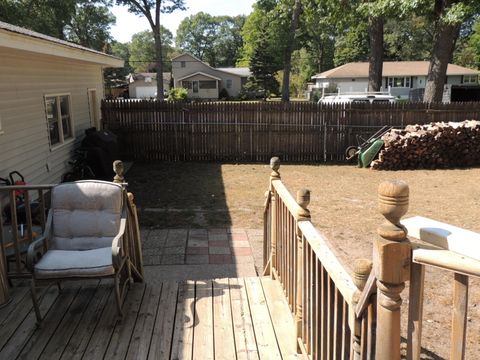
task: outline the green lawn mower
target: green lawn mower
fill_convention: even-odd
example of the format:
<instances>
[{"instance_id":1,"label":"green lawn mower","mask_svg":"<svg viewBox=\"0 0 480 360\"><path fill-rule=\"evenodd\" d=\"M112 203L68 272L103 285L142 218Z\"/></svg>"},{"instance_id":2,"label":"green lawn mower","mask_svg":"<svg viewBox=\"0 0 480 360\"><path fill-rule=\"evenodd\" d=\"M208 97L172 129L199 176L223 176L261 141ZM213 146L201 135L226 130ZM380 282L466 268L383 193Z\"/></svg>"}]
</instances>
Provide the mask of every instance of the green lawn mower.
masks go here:
<instances>
[{"instance_id":1,"label":"green lawn mower","mask_svg":"<svg viewBox=\"0 0 480 360\"><path fill-rule=\"evenodd\" d=\"M351 146L347 147L345 154L347 160L351 160L356 156L358 156L358 166L362 168L367 168L375 158L383 146L384 142L381 138L384 134L391 130L394 127L386 125L384 126L369 138L366 140L357 134L357 138L358 146Z\"/></svg>"}]
</instances>

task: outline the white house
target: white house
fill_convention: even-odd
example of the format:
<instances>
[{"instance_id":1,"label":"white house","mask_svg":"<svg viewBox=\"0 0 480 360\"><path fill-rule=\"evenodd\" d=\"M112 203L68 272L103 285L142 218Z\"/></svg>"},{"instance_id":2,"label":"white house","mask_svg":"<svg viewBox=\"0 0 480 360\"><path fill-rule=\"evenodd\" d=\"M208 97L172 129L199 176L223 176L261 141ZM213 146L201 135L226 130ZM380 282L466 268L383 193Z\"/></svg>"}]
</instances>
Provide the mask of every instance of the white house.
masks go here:
<instances>
[{"instance_id":1,"label":"white house","mask_svg":"<svg viewBox=\"0 0 480 360\"><path fill-rule=\"evenodd\" d=\"M397 62L383 62L383 68L382 89L386 92L389 88L392 95L408 99L411 90L425 88L426 78L428 73L429 65L429 61L401 61ZM312 78L315 82L315 89L329 88L330 89L335 88L342 93L349 92L365 92L368 87L368 75L369 63L365 62L360 62L356 63L348 63L313 76ZM478 79L479 71L452 64L449 64L447 70L447 85L478 85Z\"/></svg>"},{"instance_id":2,"label":"white house","mask_svg":"<svg viewBox=\"0 0 480 360\"><path fill-rule=\"evenodd\" d=\"M57 183L68 168L68 161L76 144L80 142L84 135L84 130L93 126L100 128L100 102L104 95L103 69L107 67L123 67L123 60L71 43L5 23L0 23L0 177L6 177L10 171L17 170L21 172L29 183Z\"/></svg>"},{"instance_id":3,"label":"white house","mask_svg":"<svg viewBox=\"0 0 480 360\"><path fill-rule=\"evenodd\" d=\"M129 74L127 77L130 98L152 98L156 97L157 93L157 73L136 73L134 74ZM170 88L171 73L167 72L163 72L163 83L165 95L167 94Z\"/></svg>"},{"instance_id":4,"label":"white house","mask_svg":"<svg viewBox=\"0 0 480 360\"><path fill-rule=\"evenodd\" d=\"M234 97L238 96L243 86L246 82L251 73L248 68L214 68L187 52L172 59L172 74L174 81L174 86L177 88L182 87L187 89L189 98L208 99L218 99L221 90L225 89L230 97Z\"/></svg>"}]
</instances>

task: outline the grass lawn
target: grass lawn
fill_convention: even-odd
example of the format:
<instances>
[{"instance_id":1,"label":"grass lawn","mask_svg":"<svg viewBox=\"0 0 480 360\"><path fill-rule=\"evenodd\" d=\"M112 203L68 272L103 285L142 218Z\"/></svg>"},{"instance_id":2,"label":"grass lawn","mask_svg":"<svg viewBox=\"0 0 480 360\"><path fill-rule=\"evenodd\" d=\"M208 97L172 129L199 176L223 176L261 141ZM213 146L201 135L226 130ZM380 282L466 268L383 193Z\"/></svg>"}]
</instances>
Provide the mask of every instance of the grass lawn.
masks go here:
<instances>
[{"instance_id":1,"label":"grass lawn","mask_svg":"<svg viewBox=\"0 0 480 360\"><path fill-rule=\"evenodd\" d=\"M373 240L376 236L376 228L383 220L377 209L377 186L384 179L403 179L410 185L410 209L406 217L420 215L479 232L480 226L480 169L398 171L394 172L376 171L348 166L330 166L282 165L280 171L283 181L292 193L301 188L311 189L310 209L313 223L327 238L344 264L349 264L356 258L364 257L371 258ZM201 163L160 163L156 164L135 164L126 177L141 209L140 218L143 226L158 227L224 227L261 228L264 194L268 186L270 169L267 165L257 164L244 165ZM427 269L424 320L424 346L435 351L437 358L448 358L450 322L451 289L453 274L437 270ZM479 281L472 279L469 306L467 358L477 358L480 353L480 300Z\"/></svg>"}]
</instances>

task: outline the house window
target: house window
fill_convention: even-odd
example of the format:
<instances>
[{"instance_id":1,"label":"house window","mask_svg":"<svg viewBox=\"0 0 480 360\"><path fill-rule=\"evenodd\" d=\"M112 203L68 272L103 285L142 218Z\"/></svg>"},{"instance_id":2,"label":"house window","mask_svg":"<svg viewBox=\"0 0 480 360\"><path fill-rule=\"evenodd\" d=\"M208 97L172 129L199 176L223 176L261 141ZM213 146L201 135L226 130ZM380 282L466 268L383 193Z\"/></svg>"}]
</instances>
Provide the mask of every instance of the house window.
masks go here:
<instances>
[{"instance_id":1,"label":"house window","mask_svg":"<svg viewBox=\"0 0 480 360\"><path fill-rule=\"evenodd\" d=\"M193 81L192 86L193 84L193 93L198 93L199 86L198 81Z\"/></svg>"},{"instance_id":2,"label":"house window","mask_svg":"<svg viewBox=\"0 0 480 360\"><path fill-rule=\"evenodd\" d=\"M186 89L192 89L192 82L190 81L182 81L182 87Z\"/></svg>"},{"instance_id":3,"label":"house window","mask_svg":"<svg viewBox=\"0 0 480 360\"><path fill-rule=\"evenodd\" d=\"M477 75L464 75L463 78L463 83L466 84L476 84L477 82Z\"/></svg>"},{"instance_id":4,"label":"house window","mask_svg":"<svg viewBox=\"0 0 480 360\"><path fill-rule=\"evenodd\" d=\"M216 89L217 85L217 84L216 80L207 80L209 81L203 80L205 81L199 81L199 88L202 89Z\"/></svg>"},{"instance_id":5,"label":"house window","mask_svg":"<svg viewBox=\"0 0 480 360\"><path fill-rule=\"evenodd\" d=\"M409 77L389 77L388 80L388 87L411 87L411 78Z\"/></svg>"},{"instance_id":6,"label":"house window","mask_svg":"<svg viewBox=\"0 0 480 360\"><path fill-rule=\"evenodd\" d=\"M181 68L185 68L186 66L186 62L185 61L181 61Z\"/></svg>"},{"instance_id":7,"label":"house window","mask_svg":"<svg viewBox=\"0 0 480 360\"><path fill-rule=\"evenodd\" d=\"M63 144L67 140L73 138L73 131L71 111L71 102L70 95L66 94L62 94L60 95L46 95L45 100L47 123L49 135L50 146L55 146Z\"/></svg>"},{"instance_id":8,"label":"house window","mask_svg":"<svg viewBox=\"0 0 480 360\"><path fill-rule=\"evenodd\" d=\"M231 79L227 79L226 82L226 87L227 89L231 89L232 87L232 81Z\"/></svg>"}]
</instances>

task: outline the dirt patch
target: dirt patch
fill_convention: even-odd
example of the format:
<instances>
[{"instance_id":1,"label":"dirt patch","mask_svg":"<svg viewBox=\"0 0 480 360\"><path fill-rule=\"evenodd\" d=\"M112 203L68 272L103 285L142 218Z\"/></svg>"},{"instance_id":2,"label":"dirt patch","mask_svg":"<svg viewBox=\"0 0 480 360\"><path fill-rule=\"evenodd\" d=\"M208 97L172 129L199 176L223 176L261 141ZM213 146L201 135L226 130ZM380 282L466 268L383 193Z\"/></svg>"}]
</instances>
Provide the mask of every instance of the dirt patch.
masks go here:
<instances>
[{"instance_id":1,"label":"dirt patch","mask_svg":"<svg viewBox=\"0 0 480 360\"><path fill-rule=\"evenodd\" d=\"M410 210L406 217L420 215L475 231L480 233L480 169L450 170L429 170L384 172L357 168L353 166L317 166L283 165L280 170L283 181L292 193L301 188L310 188L312 221L334 247L343 264L350 264L354 259L362 257L371 258L373 239L377 238L376 229L383 219L377 210L377 187L381 181L392 178L405 180L410 185ZM267 188L270 169L265 165L226 165L203 163L161 163L147 165L135 164L126 177L141 209L140 219L143 225L160 228L173 227L224 227L261 228L264 194ZM453 274L428 268L426 275L423 345L428 349L434 351L436 355L425 355L425 358L448 358ZM480 282L474 278L470 283L469 314L467 344L467 359L476 359L480 353ZM405 300L408 295L408 288L402 295Z\"/></svg>"}]
</instances>

